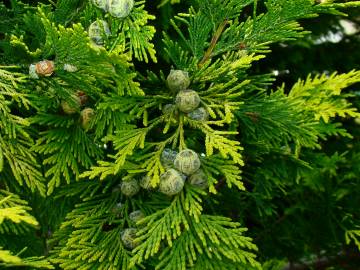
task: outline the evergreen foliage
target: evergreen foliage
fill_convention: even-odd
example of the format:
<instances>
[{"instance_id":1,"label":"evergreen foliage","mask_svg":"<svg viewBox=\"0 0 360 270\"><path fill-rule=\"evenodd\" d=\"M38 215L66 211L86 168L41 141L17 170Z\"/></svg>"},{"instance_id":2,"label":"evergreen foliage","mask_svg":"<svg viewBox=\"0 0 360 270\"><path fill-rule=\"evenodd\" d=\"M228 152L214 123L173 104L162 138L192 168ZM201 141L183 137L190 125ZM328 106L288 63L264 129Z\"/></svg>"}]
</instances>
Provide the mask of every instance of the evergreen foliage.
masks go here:
<instances>
[{"instance_id":1,"label":"evergreen foliage","mask_svg":"<svg viewBox=\"0 0 360 270\"><path fill-rule=\"evenodd\" d=\"M339 3L333 1L293 0L237 0L151 1L137 1L127 18L116 18L90 1L81 0L35 1L12 0L8 5L0 4L0 199L0 266L54 269L163 269L167 270L204 269L282 269L287 261L296 262L318 255L331 256L348 249L360 248L359 187L356 182L360 169L359 128L348 128L346 122L360 119L358 93L349 92L348 88L360 82L360 71L310 74L290 84L277 84L274 74L255 70L271 53L272 46L304 40L310 32L302 27L301 20L314 18L322 14L345 16L345 11L360 7L358 0ZM183 190L172 197L159 193L158 186L164 173L175 166L163 163L163 154L168 148L179 152L189 148L197 153L208 188L204 190L186 181ZM190 87L201 98L199 106L209 115L208 119L198 119L179 109L177 94L169 89L166 76L174 69L189 73ZM102 29L96 39L90 38L88 30L91 23L106 21L110 30ZM43 75L37 71L39 62L46 59L54 62L55 69ZM344 140L349 149L327 147L335 138ZM95 112L84 126L82 111L91 108ZM135 222L130 218L130 213L139 210L146 216ZM123 190L124 182L132 188L139 183L143 188L134 188L132 197ZM131 245L125 244L125 229L131 229L127 239ZM29 72L30 65L34 65L36 76ZM145 188L141 181L149 181Z\"/></svg>"}]
</instances>

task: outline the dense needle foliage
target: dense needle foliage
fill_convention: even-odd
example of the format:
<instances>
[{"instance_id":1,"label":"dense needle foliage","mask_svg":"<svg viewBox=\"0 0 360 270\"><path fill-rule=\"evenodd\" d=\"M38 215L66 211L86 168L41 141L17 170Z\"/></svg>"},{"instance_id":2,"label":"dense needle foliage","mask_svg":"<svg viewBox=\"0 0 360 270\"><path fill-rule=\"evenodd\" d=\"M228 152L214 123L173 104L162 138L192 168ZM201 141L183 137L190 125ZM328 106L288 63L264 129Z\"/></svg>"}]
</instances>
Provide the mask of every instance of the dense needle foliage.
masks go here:
<instances>
[{"instance_id":1,"label":"dense needle foliage","mask_svg":"<svg viewBox=\"0 0 360 270\"><path fill-rule=\"evenodd\" d=\"M360 235L360 187L357 182L360 174L360 115L359 69L360 52L358 35L345 36L340 23L348 12L355 23L359 20L360 1L269 0L169 0L147 1L102 1L77 0L39 1L11 0L0 4L0 267L58 269L163 269L167 270L204 269L216 270L227 269L354 269L359 263ZM167 76L178 69L189 79L182 84L195 91L182 93L173 90ZM337 45L323 40L330 31L337 31L342 38ZM194 156L183 159L179 156L186 149L194 150ZM166 163L163 153L174 153L175 162ZM197 163L202 166L196 172L186 173ZM113 5L126 15L117 17ZM180 189L170 196L163 193L175 188ZM95 39L92 32L95 26L100 28Z\"/></svg>"}]
</instances>

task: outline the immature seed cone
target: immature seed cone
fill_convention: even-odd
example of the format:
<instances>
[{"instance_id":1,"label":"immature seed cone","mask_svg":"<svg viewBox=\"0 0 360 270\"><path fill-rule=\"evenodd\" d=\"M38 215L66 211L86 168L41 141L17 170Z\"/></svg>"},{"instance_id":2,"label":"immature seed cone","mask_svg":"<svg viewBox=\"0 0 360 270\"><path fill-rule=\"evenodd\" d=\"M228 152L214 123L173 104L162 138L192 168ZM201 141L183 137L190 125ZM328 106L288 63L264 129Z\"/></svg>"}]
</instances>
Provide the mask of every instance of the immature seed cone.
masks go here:
<instances>
[{"instance_id":1,"label":"immature seed cone","mask_svg":"<svg viewBox=\"0 0 360 270\"><path fill-rule=\"evenodd\" d=\"M107 22L103 20L93 22L89 27L89 29L88 31L90 39L96 44L98 45L102 45L104 44L104 40L103 37L105 36L109 36L111 32L110 33L109 27Z\"/></svg>"},{"instance_id":2,"label":"immature seed cone","mask_svg":"<svg viewBox=\"0 0 360 270\"><path fill-rule=\"evenodd\" d=\"M177 94L175 102L180 111L181 111L185 113L189 113L196 109L199 106L200 102L200 98L197 92L193 90L182 90Z\"/></svg>"},{"instance_id":3,"label":"immature seed cone","mask_svg":"<svg viewBox=\"0 0 360 270\"><path fill-rule=\"evenodd\" d=\"M188 114L188 117L193 120L200 121L208 121L209 117L209 113L207 111L204 107L200 107L196 109Z\"/></svg>"},{"instance_id":4,"label":"immature seed cone","mask_svg":"<svg viewBox=\"0 0 360 270\"><path fill-rule=\"evenodd\" d=\"M203 190L205 190L209 187L208 180L205 174L202 170L199 170L193 174L189 177L189 182L190 184Z\"/></svg>"},{"instance_id":5,"label":"immature seed cone","mask_svg":"<svg viewBox=\"0 0 360 270\"><path fill-rule=\"evenodd\" d=\"M92 119L95 114L94 110L91 108L86 108L82 110L80 114L81 124L82 128L86 130L89 129L90 124Z\"/></svg>"},{"instance_id":6,"label":"immature seed cone","mask_svg":"<svg viewBox=\"0 0 360 270\"><path fill-rule=\"evenodd\" d=\"M72 97L74 100L76 105L70 106L68 102L64 100L61 101L61 107L64 113L67 114L73 114L79 111L81 104L80 96L79 98L77 95L73 95Z\"/></svg>"},{"instance_id":7,"label":"immature seed cone","mask_svg":"<svg viewBox=\"0 0 360 270\"><path fill-rule=\"evenodd\" d=\"M139 221L143 219L144 217L145 219L145 216L143 212L139 210L138 210L131 212L129 215L130 222L131 221L135 224Z\"/></svg>"},{"instance_id":8,"label":"immature seed cone","mask_svg":"<svg viewBox=\"0 0 360 270\"><path fill-rule=\"evenodd\" d=\"M139 242L135 240L136 238L137 229L135 228L126 228L121 234L121 239L125 247L129 249L134 249L137 245L138 247Z\"/></svg>"},{"instance_id":9,"label":"immature seed cone","mask_svg":"<svg viewBox=\"0 0 360 270\"><path fill-rule=\"evenodd\" d=\"M159 191L169 196L172 196L178 194L183 189L185 181L184 179L179 172L174 169L169 169L164 173L162 174L160 178Z\"/></svg>"},{"instance_id":10,"label":"immature seed cone","mask_svg":"<svg viewBox=\"0 0 360 270\"><path fill-rule=\"evenodd\" d=\"M117 18L124 18L128 16L132 10L134 6L134 0L109 0L107 1L108 5L108 12L113 16Z\"/></svg>"},{"instance_id":11,"label":"immature seed cone","mask_svg":"<svg viewBox=\"0 0 360 270\"><path fill-rule=\"evenodd\" d=\"M71 72L72 73L77 71L79 69L75 66L70 64L64 64L63 69L68 72Z\"/></svg>"},{"instance_id":12,"label":"immature seed cone","mask_svg":"<svg viewBox=\"0 0 360 270\"><path fill-rule=\"evenodd\" d=\"M30 78L35 79L39 79L39 77L36 72L36 69L35 64L31 64L29 67L29 74Z\"/></svg>"},{"instance_id":13,"label":"immature seed cone","mask_svg":"<svg viewBox=\"0 0 360 270\"><path fill-rule=\"evenodd\" d=\"M192 150L188 149L186 149L177 154L174 163L175 168L186 175L190 175L195 173L200 168L201 164L200 160L197 153Z\"/></svg>"},{"instance_id":14,"label":"immature seed cone","mask_svg":"<svg viewBox=\"0 0 360 270\"><path fill-rule=\"evenodd\" d=\"M174 161L178 152L169 148L165 148L162 153L161 156L161 162L163 166L169 166L167 167L173 166Z\"/></svg>"},{"instance_id":15,"label":"immature seed cone","mask_svg":"<svg viewBox=\"0 0 360 270\"><path fill-rule=\"evenodd\" d=\"M138 181L135 179L131 179L129 180L123 181L121 184L121 191L124 195L129 197L133 196L139 192L140 188Z\"/></svg>"},{"instance_id":16,"label":"immature seed cone","mask_svg":"<svg viewBox=\"0 0 360 270\"><path fill-rule=\"evenodd\" d=\"M142 177L139 182L140 187L144 189L148 190L152 189L151 182L151 178L148 176L146 175Z\"/></svg>"},{"instance_id":17,"label":"immature seed cone","mask_svg":"<svg viewBox=\"0 0 360 270\"><path fill-rule=\"evenodd\" d=\"M190 85L190 81L189 77L188 72L187 72L180 70L171 70L170 73L167 78L167 85L170 90L177 93L178 92L182 90L186 90Z\"/></svg>"},{"instance_id":18,"label":"immature seed cone","mask_svg":"<svg viewBox=\"0 0 360 270\"><path fill-rule=\"evenodd\" d=\"M108 0L92 0L92 2L95 6L104 10L105 11L107 11L107 4Z\"/></svg>"},{"instance_id":19,"label":"immature seed cone","mask_svg":"<svg viewBox=\"0 0 360 270\"><path fill-rule=\"evenodd\" d=\"M55 67L55 65L53 61L48 60L44 60L35 64L35 70L36 74L40 76L44 76L47 77L52 75L54 71Z\"/></svg>"}]
</instances>

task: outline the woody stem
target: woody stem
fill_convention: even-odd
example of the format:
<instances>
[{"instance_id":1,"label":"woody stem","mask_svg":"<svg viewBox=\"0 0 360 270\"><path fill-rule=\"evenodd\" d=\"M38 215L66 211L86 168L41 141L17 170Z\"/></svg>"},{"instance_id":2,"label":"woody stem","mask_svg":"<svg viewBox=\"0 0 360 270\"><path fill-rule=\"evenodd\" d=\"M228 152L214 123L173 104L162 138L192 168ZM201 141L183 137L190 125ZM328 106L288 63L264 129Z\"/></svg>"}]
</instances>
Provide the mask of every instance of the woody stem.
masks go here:
<instances>
[{"instance_id":1,"label":"woody stem","mask_svg":"<svg viewBox=\"0 0 360 270\"><path fill-rule=\"evenodd\" d=\"M226 18L219 26L214 35L212 38L211 42L209 47L205 53L204 56L200 62L199 62L198 66L201 67L205 62L209 60L216 45L221 35L224 30L225 26L227 25L228 21Z\"/></svg>"}]
</instances>

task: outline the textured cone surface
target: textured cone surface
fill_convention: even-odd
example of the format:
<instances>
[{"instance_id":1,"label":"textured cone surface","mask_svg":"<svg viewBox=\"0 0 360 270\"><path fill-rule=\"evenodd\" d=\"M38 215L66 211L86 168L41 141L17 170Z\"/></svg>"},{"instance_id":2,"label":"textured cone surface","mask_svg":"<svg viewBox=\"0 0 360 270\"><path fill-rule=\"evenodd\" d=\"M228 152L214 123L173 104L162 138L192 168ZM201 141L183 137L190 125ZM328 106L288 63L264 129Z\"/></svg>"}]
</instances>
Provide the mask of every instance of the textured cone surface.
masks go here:
<instances>
[{"instance_id":1,"label":"textured cone surface","mask_svg":"<svg viewBox=\"0 0 360 270\"><path fill-rule=\"evenodd\" d=\"M131 212L129 215L129 219L135 224L139 221L143 219L145 216L143 212L139 210L138 210Z\"/></svg>"},{"instance_id":2,"label":"textured cone surface","mask_svg":"<svg viewBox=\"0 0 360 270\"><path fill-rule=\"evenodd\" d=\"M198 108L188 114L188 117L194 120L199 121L208 121L209 117L209 114L205 108L201 107L199 108Z\"/></svg>"},{"instance_id":3,"label":"textured cone surface","mask_svg":"<svg viewBox=\"0 0 360 270\"><path fill-rule=\"evenodd\" d=\"M165 148L162 153L161 157L161 161L164 167L165 166L173 166L174 161L178 153L177 151L167 148Z\"/></svg>"},{"instance_id":4,"label":"textured cone surface","mask_svg":"<svg viewBox=\"0 0 360 270\"><path fill-rule=\"evenodd\" d=\"M92 3L99 8L104 9L102 10L107 11L107 4L108 0L92 0Z\"/></svg>"},{"instance_id":5,"label":"textured cone surface","mask_svg":"<svg viewBox=\"0 0 360 270\"><path fill-rule=\"evenodd\" d=\"M123 18L127 17L130 13L134 6L134 0L108 0L108 12L113 16L119 18Z\"/></svg>"},{"instance_id":6,"label":"textured cone surface","mask_svg":"<svg viewBox=\"0 0 360 270\"><path fill-rule=\"evenodd\" d=\"M145 175L146 176L143 176L139 182L139 184L141 187L142 188L147 190L152 189L151 182L151 178L149 176Z\"/></svg>"},{"instance_id":7,"label":"textured cone surface","mask_svg":"<svg viewBox=\"0 0 360 270\"><path fill-rule=\"evenodd\" d=\"M194 110L199 106L200 102L200 98L197 92L193 90L182 90L177 94L175 102L180 111L187 113L191 112Z\"/></svg>"},{"instance_id":8,"label":"textured cone surface","mask_svg":"<svg viewBox=\"0 0 360 270\"><path fill-rule=\"evenodd\" d=\"M167 195L171 196L179 193L183 189L185 180L183 178L180 174L179 172L174 169L170 169L165 172L165 173L161 175L160 180L159 191Z\"/></svg>"},{"instance_id":9,"label":"textured cone surface","mask_svg":"<svg viewBox=\"0 0 360 270\"><path fill-rule=\"evenodd\" d=\"M89 128L91 121L93 118L95 113L93 109L91 108L86 108L82 110L80 115L81 119L81 124L82 128L87 129ZM81 99L79 97L80 101L81 103Z\"/></svg>"},{"instance_id":10,"label":"textured cone surface","mask_svg":"<svg viewBox=\"0 0 360 270\"><path fill-rule=\"evenodd\" d=\"M171 70L170 73L167 78L167 85L171 91L176 92L178 92L182 90L186 90L190 85L190 81L188 73L184 71L180 70Z\"/></svg>"},{"instance_id":11,"label":"textured cone surface","mask_svg":"<svg viewBox=\"0 0 360 270\"><path fill-rule=\"evenodd\" d=\"M188 149L181 151L176 157L174 163L175 168L179 170L181 172L187 175L190 175L196 172L200 168L201 164L200 160L197 153L192 150Z\"/></svg>"},{"instance_id":12,"label":"textured cone surface","mask_svg":"<svg viewBox=\"0 0 360 270\"><path fill-rule=\"evenodd\" d=\"M36 73L40 76L50 76L53 74L55 67L55 65L53 61L48 60L44 60L35 64L35 69Z\"/></svg>"},{"instance_id":13,"label":"textured cone surface","mask_svg":"<svg viewBox=\"0 0 360 270\"><path fill-rule=\"evenodd\" d=\"M135 179L130 179L132 180L123 181L121 184L121 191L124 195L129 197L133 196L139 192L140 188L138 181Z\"/></svg>"},{"instance_id":14,"label":"textured cone surface","mask_svg":"<svg viewBox=\"0 0 360 270\"><path fill-rule=\"evenodd\" d=\"M136 237L137 229L135 228L128 228L124 230L121 235L121 239L123 243L126 248L131 249L135 248L138 245L138 241L135 241Z\"/></svg>"},{"instance_id":15,"label":"textured cone surface","mask_svg":"<svg viewBox=\"0 0 360 270\"><path fill-rule=\"evenodd\" d=\"M206 176L202 170L199 170L193 174L189 177L189 182L190 184L203 190L207 189L209 187L208 180Z\"/></svg>"},{"instance_id":16,"label":"textured cone surface","mask_svg":"<svg viewBox=\"0 0 360 270\"><path fill-rule=\"evenodd\" d=\"M99 45L103 45L104 43L103 35L108 36L110 35L110 32L108 24L106 21L100 20L101 21L96 21L92 23L89 27L89 31L88 29L90 39L96 44Z\"/></svg>"}]
</instances>

